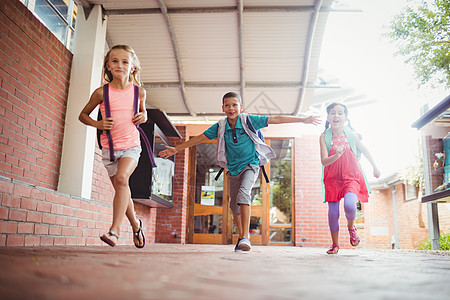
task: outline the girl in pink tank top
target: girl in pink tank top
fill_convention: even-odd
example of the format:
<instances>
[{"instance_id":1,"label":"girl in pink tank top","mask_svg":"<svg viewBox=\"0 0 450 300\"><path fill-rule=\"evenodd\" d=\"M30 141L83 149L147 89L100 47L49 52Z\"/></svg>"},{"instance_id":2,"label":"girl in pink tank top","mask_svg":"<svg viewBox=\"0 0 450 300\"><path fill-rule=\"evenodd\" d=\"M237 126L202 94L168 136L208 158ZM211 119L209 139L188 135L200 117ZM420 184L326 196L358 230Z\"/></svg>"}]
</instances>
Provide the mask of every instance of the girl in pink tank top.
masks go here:
<instances>
[{"instance_id":1,"label":"girl in pink tank top","mask_svg":"<svg viewBox=\"0 0 450 300\"><path fill-rule=\"evenodd\" d=\"M109 97L111 117L100 120L95 120L90 117L90 113L99 105L103 117L105 113L103 97L103 86L96 89L91 96L88 102L79 115L79 120L85 124L104 131L101 138L101 144L103 148L103 161L110 177L115 193L113 201L113 220L108 232L99 237L102 241L113 247L117 245L124 216L128 218L133 229L133 242L138 249L145 246L145 239L142 229L142 221L136 217L130 189L128 182L130 177L137 165L140 153L140 144L139 133L135 125L146 123L147 115L145 107L146 90L139 86L139 112L135 115L133 109L134 91L133 84L140 86L137 76L140 68L139 61L133 49L126 45L116 45L106 54L103 67L103 79L109 83ZM110 162L109 153L109 147L105 131L110 130L114 145L114 161Z\"/></svg>"}]
</instances>

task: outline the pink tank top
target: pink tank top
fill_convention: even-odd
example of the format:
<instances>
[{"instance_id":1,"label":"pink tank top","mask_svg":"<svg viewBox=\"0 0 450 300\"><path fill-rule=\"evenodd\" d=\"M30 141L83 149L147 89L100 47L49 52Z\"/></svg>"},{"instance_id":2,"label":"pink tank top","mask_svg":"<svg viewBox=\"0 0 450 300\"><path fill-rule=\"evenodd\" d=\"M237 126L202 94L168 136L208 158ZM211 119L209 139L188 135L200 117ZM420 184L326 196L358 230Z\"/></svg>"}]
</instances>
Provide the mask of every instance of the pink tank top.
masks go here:
<instances>
[{"instance_id":1,"label":"pink tank top","mask_svg":"<svg viewBox=\"0 0 450 300\"><path fill-rule=\"evenodd\" d=\"M140 145L139 132L134 124L133 125L132 119L134 116L133 106L134 100L134 91L133 84L131 83L125 90L119 90L112 88L109 84L109 96L111 115L114 122L114 125L111 132L114 148L114 150L122 150L134 147ZM101 136L101 141L102 147L109 148L106 132L103 132ZM105 111L104 102L101 102L100 107L102 116L105 116Z\"/></svg>"}]
</instances>

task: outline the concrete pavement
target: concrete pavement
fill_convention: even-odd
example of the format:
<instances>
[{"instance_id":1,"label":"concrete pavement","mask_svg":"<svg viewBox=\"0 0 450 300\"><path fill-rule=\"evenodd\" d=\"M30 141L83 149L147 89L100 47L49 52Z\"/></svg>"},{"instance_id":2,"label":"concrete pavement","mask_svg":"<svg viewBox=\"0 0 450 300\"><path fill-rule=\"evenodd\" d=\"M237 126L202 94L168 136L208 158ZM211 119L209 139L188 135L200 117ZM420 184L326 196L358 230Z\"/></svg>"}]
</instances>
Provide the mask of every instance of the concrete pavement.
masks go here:
<instances>
[{"instance_id":1,"label":"concrete pavement","mask_svg":"<svg viewBox=\"0 0 450 300\"><path fill-rule=\"evenodd\" d=\"M232 245L196 245L149 244L140 251L132 246L120 246L113 248L101 246L0 247L0 299L62 299L66 300L97 299L266 299L288 300L305 299L450 299L450 252L428 252L393 250L341 249L338 255L327 255L323 248L282 247L254 246L250 253L235 253Z\"/></svg>"}]
</instances>

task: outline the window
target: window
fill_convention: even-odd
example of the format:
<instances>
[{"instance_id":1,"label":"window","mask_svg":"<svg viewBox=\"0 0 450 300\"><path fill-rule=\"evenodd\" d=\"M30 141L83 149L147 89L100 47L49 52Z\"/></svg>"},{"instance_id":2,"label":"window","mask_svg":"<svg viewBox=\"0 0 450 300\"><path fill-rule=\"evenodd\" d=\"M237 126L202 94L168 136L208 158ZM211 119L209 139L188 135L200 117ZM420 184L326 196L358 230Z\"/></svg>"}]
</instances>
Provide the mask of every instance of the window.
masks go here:
<instances>
[{"instance_id":1,"label":"window","mask_svg":"<svg viewBox=\"0 0 450 300\"><path fill-rule=\"evenodd\" d=\"M72 43L76 17L77 7L73 0L21 0L28 9L33 12L36 17L66 46L70 50L72 50L73 44Z\"/></svg>"},{"instance_id":2,"label":"window","mask_svg":"<svg viewBox=\"0 0 450 300\"><path fill-rule=\"evenodd\" d=\"M418 195L417 195L418 190L416 187L416 186L406 183L405 184L405 200L407 201L417 199Z\"/></svg>"},{"instance_id":3,"label":"window","mask_svg":"<svg viewBox=\"0 0 450 300\"><path fill-rule=\"evenodd\" d=\"M152 168L152 182L151 186L152 190L152 194L171 202L173 201L173 184L175 173L175 156L172 156L166 159L159 157L155 155L155 162L157 166L156 168ZM156 134L154 142L154 148L153 152L156 154L165 149L165 143L158 134L157 136ZM146 155L143 148L143 153L140 155Z\"/></svg>"}]
</instances>

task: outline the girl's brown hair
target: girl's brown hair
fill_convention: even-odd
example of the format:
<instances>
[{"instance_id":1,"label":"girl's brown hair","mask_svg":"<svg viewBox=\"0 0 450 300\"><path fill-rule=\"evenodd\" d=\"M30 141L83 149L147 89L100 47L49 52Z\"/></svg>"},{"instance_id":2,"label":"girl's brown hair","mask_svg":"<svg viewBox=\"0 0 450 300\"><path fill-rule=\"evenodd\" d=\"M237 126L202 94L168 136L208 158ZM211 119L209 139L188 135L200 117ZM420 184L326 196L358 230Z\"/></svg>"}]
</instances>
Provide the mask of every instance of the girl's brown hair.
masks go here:
<instances>
[{"instance_id":1,"label":"girl's brown hair","mask_svg":"<svg viewBox=\"0 0 450 300\"><path fill-rule=\"evenodd\" d=\"M139 86L140 86L139 78L140 68L140 63L135 52L130 46L126 45L115 45L108 51L105 57L103 67L103 79L108 82L111 82L113 79L112 73L107 69L107 64L109 60L110 54L112 50L122 49L130 53L131 55L132 61L131 61L133 68L134 66L134 70L131 74L130 72L129 81L130 81Z\"/></svg>"}]
</instances>

